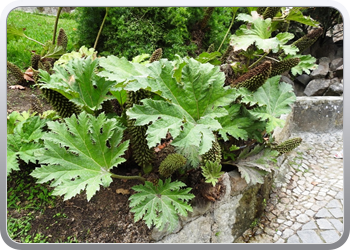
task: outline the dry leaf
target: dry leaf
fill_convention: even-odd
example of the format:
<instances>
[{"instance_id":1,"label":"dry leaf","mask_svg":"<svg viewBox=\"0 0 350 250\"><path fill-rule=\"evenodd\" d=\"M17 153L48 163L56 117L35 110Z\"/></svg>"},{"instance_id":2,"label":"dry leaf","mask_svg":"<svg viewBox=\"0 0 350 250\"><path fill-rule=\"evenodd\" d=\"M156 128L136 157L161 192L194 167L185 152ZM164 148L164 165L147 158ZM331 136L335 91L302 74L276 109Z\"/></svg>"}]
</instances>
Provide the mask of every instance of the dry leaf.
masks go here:
<instances>
[{"instance_id":1,"label":"dry leaf","mask_svg":"<svg viewBox=\"0 0 350 250\"><path fill-rule=\"evenodd\" d=\"M25 90L26 88L20 85L13 85L8 87L10 88L8 89L14 89Z\"/></svg>"},{"instance_id":2,"label":"dry leaf","mask_svg":"<svg viewBox=\"0 0 350 250\"><path fill-rule=\"evenodd\" d=\"M116 189L116 193L118 194L122 194L125 195L130 194L130 191L122 188L118 188L120 189Z\"/></svg>"},{"instance_id":3,"label":"dry leaf","mask_svg":"<svg viewBox=\"0 0 350 250\"><path fill-rule=\"evenodd\" d=\"M28 68L24 74L24 79L28 81L33 81L34 83L34 79L32 78L34 73L32 69L33 68Z\"/></svg>"},{"instance_id":4,"label":"dry leaf","mask_svg":"<svg viewBox=\"0 0 350 250\"><path fill-rule=\"evenodd\" d=\"M319 182L313 181L310 183L315 186L319 184Z\"/></svg>"}]
</instances>

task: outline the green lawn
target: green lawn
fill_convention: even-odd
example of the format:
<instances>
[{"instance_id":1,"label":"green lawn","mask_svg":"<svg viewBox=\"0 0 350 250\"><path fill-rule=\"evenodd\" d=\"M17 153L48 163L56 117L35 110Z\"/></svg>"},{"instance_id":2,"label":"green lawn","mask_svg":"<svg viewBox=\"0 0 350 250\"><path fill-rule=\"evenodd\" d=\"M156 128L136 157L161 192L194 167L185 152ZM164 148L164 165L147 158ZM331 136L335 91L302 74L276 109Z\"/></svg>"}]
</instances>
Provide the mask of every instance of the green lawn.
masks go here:
<instances>
[{"instance_id":1,"label":"green lawn","mask_svg":"<svg viewBox=\"0 0 350 250\"><path fill-rule=\"evenodd\" d=\"M14 10L9 13L7 21L7 24L11 24L23 29L25 35L39 42L44 43L52 40L55 21L56 16L51 16L40 14L35 14ZM39 55L42 50L42 46L35 42L29 40L21 36L17 41L15 40L8 41L7 46L7 60L13 63L22 69L27 69L30 65L31 51L36 51ZM64 29L68 37L67 53L74 49L74 42L73 40L75 35L76 25L74 18L69 18L70 15L65 14L64 18L60 18L58 24L56 38L60 27Z\"/></svg>"}]
</instances>

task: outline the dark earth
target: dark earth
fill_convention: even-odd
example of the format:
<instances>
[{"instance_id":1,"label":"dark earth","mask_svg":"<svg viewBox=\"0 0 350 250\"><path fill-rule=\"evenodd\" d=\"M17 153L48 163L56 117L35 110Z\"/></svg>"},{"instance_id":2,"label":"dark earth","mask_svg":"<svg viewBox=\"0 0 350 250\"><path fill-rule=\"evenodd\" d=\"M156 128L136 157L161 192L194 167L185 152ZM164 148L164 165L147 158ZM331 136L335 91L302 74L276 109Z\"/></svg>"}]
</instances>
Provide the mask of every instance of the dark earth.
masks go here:
<instances>
[{"instance_id":1,"label":"dark earth","mask_svg":"<svg viewBox=\"0 0 350 250\"><path fill-rule=\"evenodd\" d=\"M134 222L134 216L130 211L128 198L135 192L130 188L141 183L139 180L126 180L114 179L111 185L107 188L101 187L88 203L85 193L85 191L68 200L64 201L62 197L55 197L54 202L42 204L39 209L24 209L8 208L8 217L15 218L26 217L29 213L33 217L29 234L33 237L39 233L45 236L47 242L54 243L66 242L87 243L148 243L152 242L151 231L143 221ZM9 74L7 80L7 110L8 114L14 111L20 112L27 111L31 109L30 99L32 94L36 95L43 105L43 111L52 109L41 93L40 89L31 84L26 83L22 83L24 90L10 88L17 84L12 76ZM204 183L204 179L199 169L186 173L185 179L181 179L190 187L193 188L191 192L197 196L191 202L196 203L209 200L213 202L218 199L224 190L220 182L213 188L209 183ZM29 173L40 165L30 164L25 164L23 161L20 165L21 170L11 173L11 178L8 178L7 186L8 190L15 189L18 184L18 178L22 178L26 185L32 187L36 186L36 179L30 176ZM129 161L112 170L112 172L124 175L134 175L141 172L139 167L135 164ZM25 193L17 194L19 201L15 204L20 207L24 207L28 201ZM164 156L160 153L156 153L155 163L157 166ZM21 242L21 239L13 239L17 242ZM50 191L49 183L45 185ZM164 154L167 151L163 149Z\"/></svg>"}]
</instances>

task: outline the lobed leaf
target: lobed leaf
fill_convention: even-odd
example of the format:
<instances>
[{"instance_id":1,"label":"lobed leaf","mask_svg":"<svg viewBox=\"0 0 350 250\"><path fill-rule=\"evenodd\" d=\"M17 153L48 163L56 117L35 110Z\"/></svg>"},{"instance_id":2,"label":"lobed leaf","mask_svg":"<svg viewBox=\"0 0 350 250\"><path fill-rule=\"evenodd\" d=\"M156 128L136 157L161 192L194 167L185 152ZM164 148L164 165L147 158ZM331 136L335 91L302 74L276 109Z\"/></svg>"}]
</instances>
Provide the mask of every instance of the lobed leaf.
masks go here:
<instances>
[{"instance_id":1,"label":"lobed leaf","mask_svg":"<svg viewBox=\"0 0 350 250\"><path fill-rule=\"evenodd\" d=\"M235 90L223 87L224 83L224 74L219 72L219 68L209 64L202 64L195 60L184 58L175 62L175 68L173 63L163 59L153 63L149 67L152 77L135 76L134 81L130 82L126 88L134 90L140 88L148 89L155 93L160 94L163 100L153 100L147 99L142 101L143 105L135 105L125 113L132 119L136 119L136 125L152 124L148 126L147 137L149 147L154 147L159 142L161 138L165 138L167 132L170 132L173 138L172 145L181 148L191 148L196 147L197 156L206 152L211 148L212 143L215 139L213 132L221 128L220 124L215 118L227 115L227 110L223 107L230 104L235 97Z\"/></svg>"},{"instance_id":2,"label":"lobed leaf","mask_svg":"<svg viewBox=\"0 0 350 250\"><path fill-rule=\"evenodd\" d=\"M238 158L239 160L236 164L241 175L245 179L248 184L264 183L264 177L266 173L271 172L274 165L272 165L278 155L278 151L267 149L261 151L264 147L264 145L258 145L252 150L250 152L248 148L241 153Z\"/></svg>"},{"instance_id":3,"label":"lobed leaf","mask_svg":"<svg viewBox=\"0 0 350 250\"><path fill-rule=\"evenodd\" d=\"M254 44L260 49L267 53L271 51L275 53L282 49L287 53L295 54L297 51L297 49L289 45L285 45L288 41L294 37L294 35L286 32L278 34L276 37L271 37L273 31L270 18L265 19L264 20L262 16L258 15L256 11L252 11L251 15L245 14L239 14L236 19L239 20L248 22L252 24L249 29L246 25L242 25L231 38L230 45L234 47L234 51L243 50L247 50L248 47Z\"/></svg>"},{"instance_id":4,"label":"lobed leaf","mask_svg":"<svg viewBox=\"0 0 350 250\"><path fill-rule=\"evenodd\" d=\"M82 190L86 190L88 201L98 191L100 185L106 187L112 182L110 169L126 160L121 157L128 147L129 141L121 142L123 135L123 130L115 119L107 119L103 113L96 117L83 112L77 117L73 115L69 118L65 118L65 123L52 122L48 122L48 126L51 131L43 137L46 150L44 150L43 154L38 156L40 163L49 165L35 169L31 175L38 178L38 183L43 183L53 179L51 186L55 187L53 194L58 195L64 195L65 200L74 196Z\"/></svg>"},{"instance_id":5,"label":"lobed leaf","mask_svg":"<svg viewBox=\"0 0 350 250\"><path fill-rule=\"evenodd\" d=\"M54 65L55 74L51 75L44 71L40 70L41 81L45 84L40 84L41 88L51 89L60 93L78 106L83 108L87 112L92 113L102 108L101 104L105 101L112 98L106 94L115 83L97 75L95 72L97 67L98 60L93 60L89 57L84 59L75 58L69 61L63 66Z\"/></svg>"},{"instance_id":6,"label":"lobed leaf","mask_svg":"<svg viewBox=\"0 0 350 250\"><path fill-rule=\"evenodd\" d=\"M258 89L254 94L254 98L258 103L266 105L261 107L254 108L253 110L249 110L249 113L256 117L262 120L267 120L267 131L268 133L272 131L277 127L283 127L284 121L278 118L283 114L291 113L291 105L295 102L296 98L292 88L289 84L283 82L279 83L280 76L276 76L267 80L265 84Z\"/></svg>"},{"instance_id":7,"label":"lobed leaf","mask_svg":"<svg viewBox=\"0 0 350 250\"><path fill-rule=\"evenodd\" d=\"M192 211L192 207L186 203L195 196L189 193L191 189L190 188L180 189L186 185L179 181L171 182L170 177L164 181L159 180L158 185L154 187L153 183L146 181L144 185L138 185L131 188L137 192L129 197L130 202L131 212L136 213L134 218L135 222L143 218L146 224L150 228L153 224L158 230L163 230L166 225L168 225L167 230L170 232L174 230L178 223L178 215L187 216L187 211Z\"/></svg>"},{"instance_id":8,"label":"lobed leaf","mask_svg":"<svg viewBox=\"0 0 350 250\"><path fill-rule=\"evenodd\" d=\"M23 120L14 124L13 134L7 134L7 175L13 170L19 170L19 165L17 161L17 157L18 157L27 163L31 162L36 163L36 158L35 153L40 152L43 147L41 140L45 133L41 130L46 124L46 119L41 119L37 116L26 118L18 114L14 114L13 116L10 116L10 123L11 123L18 119Z\"/></svg>"}]
</instances>

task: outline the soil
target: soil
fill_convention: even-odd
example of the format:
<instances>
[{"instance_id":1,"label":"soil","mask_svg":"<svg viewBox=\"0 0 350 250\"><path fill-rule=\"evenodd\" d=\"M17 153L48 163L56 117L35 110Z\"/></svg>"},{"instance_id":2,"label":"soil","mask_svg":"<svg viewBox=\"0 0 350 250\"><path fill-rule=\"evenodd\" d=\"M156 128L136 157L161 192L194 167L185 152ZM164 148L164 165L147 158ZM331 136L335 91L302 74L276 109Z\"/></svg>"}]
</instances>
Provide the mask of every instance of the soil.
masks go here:
<instances>
[{"instance_id":1,"label":"soil","mask_svg":"<svg viewBox=\"0 0 350 250\"><path fill-rule=\"evenodd\" d=\"M130 180L124 181L116 179L112 183L108 188L101 188L92 199L88 202L84 192L67 201L63 201L63 197L58 197L55 201L54 206L47 205L38 211L8 209L8 216L14 218L19 218L32 213L35 219L31 220L31 229L29 234L33 236L39 233L48 237L47 242L68 242L67 239L75 239L76 242L101 243L141 243L150 242L150 235L151 231L143 221L134 222L133 214L129 211L129 203L128 199L133 192L130 188L135 185L140 184L138 180ZM31 94L35 94L43 105L43 111L52 109L49 104L42 95L40 90L29 83L24 82L20 83L16 82L15 78L9 74L7 81L7 113L15 111L19 112L31 110ZM36 180L30 177L25 181L27 185L34 185ZM8 190L15 187L16 181L9 181L7 186ZM20 85L26 88L23 90L9 88L16 85ZM22 163L21 169L27 169L33 167ZM26 202L22 196L22 203ZM135 173L135 168L130 170ZM126 170L120 169L128 174ZM14 240L20 242L19 238ZM64 216L56 216L59 214Z\"/></svg>"},{"instance_id":2,"label":"soil","mask_svg":"<svg viewBox=\"0 0 350 250\"><path fill-rule=\"evenodd\" d=\"M85 191L68 200L64 201L62 197L57 197L52 205L45 204L38 209L19 209L8 208L8 216L14 218L21 218L31 213L34 219L31 222L31 229L29 233L33 237L39 233L47 237L47 242L54 243L67 242L71 239L78 243L147 243L152 242L151 231L143 221L134 222L134 217L129 208L129 198L134 192L131 187L142 183L137 180L126 180L114 179L111 185L107 188L101 187L88 203L85 193ZM43 106L43 111L52 109L42 95L40 89L36 88L29 83L20 83L15 82L15 78L9 74L7 82L7 109L8 113L15 111L20 112L32 109L30 102L32 94L37 95ZM216 201L224 191L220 182L216 185L217 189L214 189L204 182L200 170L187 172L186 184L193 188L193 192L197 197L191 201L197 203L205 200ZM24 173L28 178L23 179L25 185L35 185L36 179L28 175L34 168L40 166L33 164L26 164L22 162L20 165L21 170L14 173L13 178L8 180L7 187L8 189L17 187L16 178ZM128 161L129 163L118 166L118 169L113 169L113 172L126 175L134 175L141 172L138 166ZM156 153L155 166L159 164L166 150ZM25 205L26 201L26 194L21 194L19 204ZM23 90L9 88L17 84L20 84L26 88ZM21 242L19 238L14 241ZM145 176L149 181L150 176ZM48 190L51 189L47 183Z\"/></svg>"}]
</instances>

